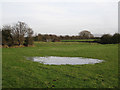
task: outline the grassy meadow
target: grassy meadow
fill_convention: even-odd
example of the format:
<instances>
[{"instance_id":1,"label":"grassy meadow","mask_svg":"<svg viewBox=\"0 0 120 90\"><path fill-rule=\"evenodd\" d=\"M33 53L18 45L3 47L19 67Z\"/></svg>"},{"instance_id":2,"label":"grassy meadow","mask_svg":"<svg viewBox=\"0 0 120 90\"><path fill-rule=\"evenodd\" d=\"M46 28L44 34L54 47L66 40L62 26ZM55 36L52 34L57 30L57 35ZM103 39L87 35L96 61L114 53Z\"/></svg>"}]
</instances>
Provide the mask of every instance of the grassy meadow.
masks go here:
<instances>
[{"instance_id":1,"label":"grassy meadow","mask_svg":"<svg viewBox=\"0 0 120 90\"><path fill-rule=\"evenodd\" d=\"M98 39L78 39L74 40L60 40L63 42L74 42L87 41L91 41L100 40Z\"/></svg>"},{"instance_id":2,"label":"grassy meadow","mask_svg":"<svg viewBox=\"0 0 120 90\"><path fill-rule=\"evenodd\" d=\"M109 44L105 45L94 43L90 43L70 42L35 42L35 46L33 47L12 48L3 48L2 51L2 82L3 88L117 88L118 86L118 44ZM38 62L34 62L26 59L25 57L33 57L35 56L48 56L77 57L82 57L100 59L104 60L105 62L100 63L96 64L76 65L45 65Z\"/></svg>"}]
</instances>

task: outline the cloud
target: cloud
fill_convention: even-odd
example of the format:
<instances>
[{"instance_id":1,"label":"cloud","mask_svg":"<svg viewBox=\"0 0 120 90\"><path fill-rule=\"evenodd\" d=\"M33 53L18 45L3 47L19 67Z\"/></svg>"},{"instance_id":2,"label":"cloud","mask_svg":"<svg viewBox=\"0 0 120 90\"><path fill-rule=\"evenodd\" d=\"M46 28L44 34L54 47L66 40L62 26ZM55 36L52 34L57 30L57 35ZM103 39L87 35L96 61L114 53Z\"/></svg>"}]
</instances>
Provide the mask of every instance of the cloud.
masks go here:
<instances>
[{"instance_id":1,"label":"cloud","mask_svg":"<svg viewBox=\"0 0 120 90\"><path fill-rule=\"evenodd\" d=\"M2 18L3 24L7 24L6 23L10 24L14 22L20 21L24 21L33 28L35 32L40 33L46 33L65 34L70 34L68 35L78 34L78 32L84 29L87 29L94 33L108 33L106 32L112 33L117 31L117 18L118 20L117 14L118 16L117 7L117 3L113 3L111 2L107 3L107 2L102 3L90 2L80 2L76 0L75 1L74 3L69 2L65 3L64 1L62 2L50 2L50 4L48 0L48 2L33 2L35 3L27 2L23 2L19 3L15 2L8 2L2 3ZM72 1L74 0L70 0ZM111 1L113 0L109 0Z\"/></svg>"}]
</instances>

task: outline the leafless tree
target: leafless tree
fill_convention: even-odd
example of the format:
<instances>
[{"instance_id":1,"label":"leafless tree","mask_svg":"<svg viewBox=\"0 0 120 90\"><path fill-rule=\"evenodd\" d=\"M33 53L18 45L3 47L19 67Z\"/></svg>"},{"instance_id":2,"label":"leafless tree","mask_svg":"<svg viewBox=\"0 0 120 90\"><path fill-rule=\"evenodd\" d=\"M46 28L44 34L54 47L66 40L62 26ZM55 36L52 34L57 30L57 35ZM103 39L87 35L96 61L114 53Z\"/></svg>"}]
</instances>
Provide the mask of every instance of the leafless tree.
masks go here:
<instances>
[{"instance_id":1,"label":"leafless tree","mask_svg":"<svg viewBox=\"0 0 120 90\"><path fill-rule=\"evenodd\" d=\"M26 36L27 35L25 42L25 44L26 46L33 45L33 35L32 37L33 33L33 30L30 28L28 28L27 32Z\"/></svg>"},{"instance_id":2,"label":"leafless tree","mask_svg":"<svg viewBox=\"0 0 120 90\"><path fill-rule=\"evenodd\" d=\"M85 30L81 32L80 31L79 35L81 38L86 39L92 38L95 37L91 34L92 33L86 30Z\"/></svg>"},{"instance_id":3,"label":"leafless tree","mask_svg":"<svg viewBox=\"0 0 120 90\"><path fill-rule=\"evenodd\" d=\"M17 40L18 45L23 45L24 41L24 37L28 30L28 28L27 24L26 24L23 22L19 22L13 26L12 29L11 33L12 33L13 38L15 42L13 43L17 42L15 41Z\"/></svg>"}]
</instances>

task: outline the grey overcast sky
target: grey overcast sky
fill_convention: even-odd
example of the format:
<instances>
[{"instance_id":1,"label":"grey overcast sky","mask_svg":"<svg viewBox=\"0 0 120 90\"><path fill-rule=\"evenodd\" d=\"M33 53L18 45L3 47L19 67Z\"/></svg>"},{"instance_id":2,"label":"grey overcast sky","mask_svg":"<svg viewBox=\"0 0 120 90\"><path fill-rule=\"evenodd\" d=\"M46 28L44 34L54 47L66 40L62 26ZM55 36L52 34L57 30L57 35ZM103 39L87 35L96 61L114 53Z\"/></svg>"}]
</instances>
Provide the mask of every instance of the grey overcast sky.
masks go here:
<instances>
[{"instance_id":1,"label":"grey overcast sky","mask_svg":"<svg viewBox=\"0 0 120 90\"><path fill-rule=\"evenodd\" d=\"M76 35L83 30L87 30L91 32L93 34L104 34L106 33L113 34L117 32L118 32L118 1L120 0L2 0L4 1L0 1L0 20L2 21L0 26L4 25L5 24L11 24L11 25L17 22L18 21L23 21L29 25L34 31L34 33L48 34L65 35Z\"/></svg>"}]
</instances>

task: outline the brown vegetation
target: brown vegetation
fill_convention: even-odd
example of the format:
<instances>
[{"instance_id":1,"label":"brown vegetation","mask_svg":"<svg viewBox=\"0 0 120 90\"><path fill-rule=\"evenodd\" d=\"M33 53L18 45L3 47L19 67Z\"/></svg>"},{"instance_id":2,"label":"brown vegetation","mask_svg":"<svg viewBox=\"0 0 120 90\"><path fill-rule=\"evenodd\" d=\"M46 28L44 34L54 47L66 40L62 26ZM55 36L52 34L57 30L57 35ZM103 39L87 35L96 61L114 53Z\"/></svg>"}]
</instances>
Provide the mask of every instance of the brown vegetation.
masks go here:
<instances>
[{"instance_id":1,"label":"brown vegetation","mask_svg":"<svg viewBox=\"0 0 120 90\"><path fill-rule=\"evenodd\" d=\"M33 45L33 39L32 34L33 36L33 30L29 27L28 26L26 23L22 22L19 22L13 26L9 25L4 25L2 28L2 43L3 47L7 47L5 48L10 47L21 47L26 46Z\"/></svg>"}]
</instances>

